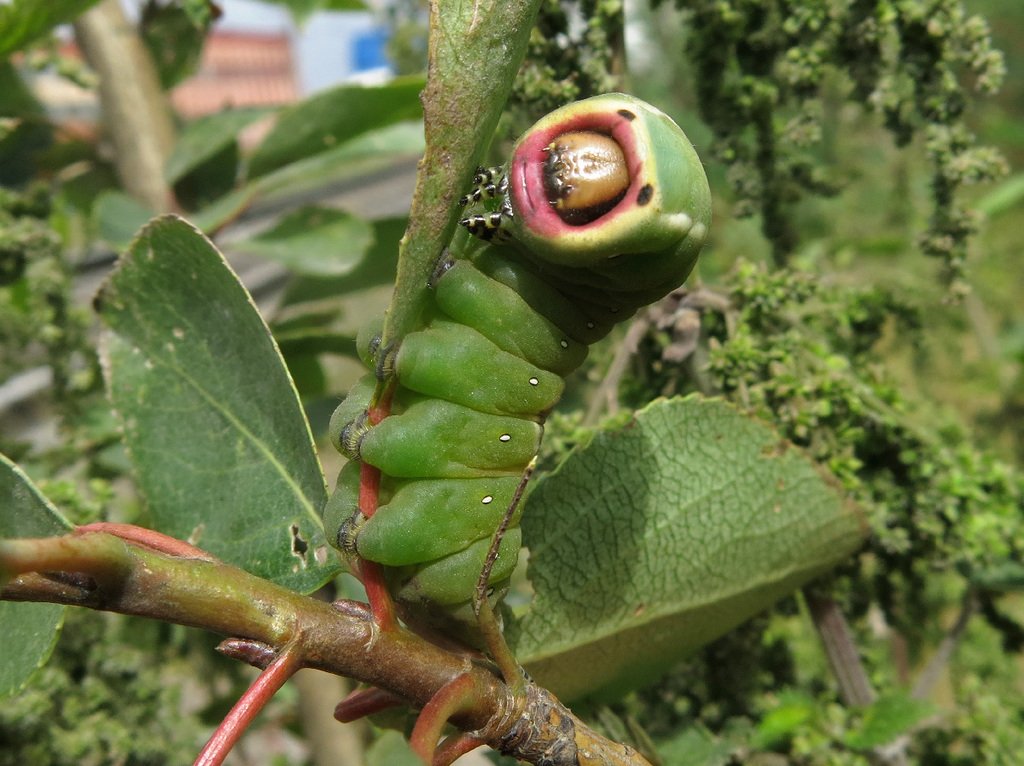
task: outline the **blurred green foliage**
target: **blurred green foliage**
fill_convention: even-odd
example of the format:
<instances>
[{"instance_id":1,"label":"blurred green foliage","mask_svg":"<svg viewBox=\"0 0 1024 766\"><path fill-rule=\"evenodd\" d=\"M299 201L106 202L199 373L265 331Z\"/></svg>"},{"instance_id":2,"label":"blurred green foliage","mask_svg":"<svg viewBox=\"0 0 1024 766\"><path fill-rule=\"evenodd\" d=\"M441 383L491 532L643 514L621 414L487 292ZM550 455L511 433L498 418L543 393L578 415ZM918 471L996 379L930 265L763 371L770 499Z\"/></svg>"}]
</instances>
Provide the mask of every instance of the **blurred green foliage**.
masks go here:
<instances>
[{"instance_id":1,"label":"blurred green foliage","mask_svg":"<svg viewBox=\"0 0 1024 766\"><path fill-rule=\"evenodd\" d=\"M87 339L88 313L71 303L71 268L64 257L61 236L50 226L51 196L46 184L35 184L23 190L0 188L0 378L5 378L41 363L51 369L54 400L64 408L66 417L77 415L81 398L98 390L100 379L97 359Z\"/></svg>"},{"instance_id":2,"label":"blurred green foliage","mask_svg":"<svg viewBox=\"0 0 1024 766\"><path fill-rule=\"evenodd\" d=\"M161 652L152 641L152 632L143 630L144 641L125 633L129 621L83 610L72 610L67 618L64 632L54 656L24 693L5 701L0 708L0 765L9 766L32 764L51 766L81 766L85 764L177 764L190 762L203 739L204 725L194 710L185 712L182 679L183 662L175 650Z\"/></svg>"}]
</instances>

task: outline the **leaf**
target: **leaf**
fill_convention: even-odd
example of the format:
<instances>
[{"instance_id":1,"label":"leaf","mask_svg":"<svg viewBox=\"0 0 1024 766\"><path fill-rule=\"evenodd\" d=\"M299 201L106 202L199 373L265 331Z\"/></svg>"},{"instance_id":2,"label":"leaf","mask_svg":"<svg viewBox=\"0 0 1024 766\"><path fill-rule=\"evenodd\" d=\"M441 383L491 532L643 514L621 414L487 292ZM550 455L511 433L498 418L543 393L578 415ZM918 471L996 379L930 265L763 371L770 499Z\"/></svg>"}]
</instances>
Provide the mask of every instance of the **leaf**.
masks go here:
<instances>
[{"instance_id":1,"label":"leaf","mask_svg":"<svg viewBox=\"0 0 1024 766\"><path fill-rule=\"evenodd\" d=\"M97 308L111 331L104 335L103 358L109 393L120 418L139 486L158 530L190 541L231 563L302 592L313 591L340 569L326 545L319 514L327 493L308 427L294 388L268 330L241 284L212 244L189 224L171 215L154 220L139 235L97 297Z\"/></svg>"},{"instance_id":2,"label":"leaf","mask_svg":"<svg viewBox=\"0 0 1024 766\"><path fill-rule=\"evenodd\" d=\"M196 227L205 232L211 233L215 232L239 216L259 198L259 190L254 184L250 184L225 194L197 211L190 213L190 219Z\"/></svg>"},{"instance_id":3,"label":"leaf","mask_svg":"<svg viewBox=\"0 0 1024 766\"><path fill-rule=\"evenodd\" d=\"M172 191L179 206L186 210L195 210L217 201L235 189L236 181L242 160L238 143L232 142L173 184Z\"/></svg>"},{"instance_id":4,"label":"leaf","mask_svg":"<svg viewBox=\"0 0 1024 766\"><path fill-rule=\"evenodd\" d=\"M0 57L4 57L53 31L57 25L69 22L95 4L98 0L47 0L43 2L36 0L12 0L0 4Z\"/></svg>"},{"instance_id":5,"label":"leaf","mask_svg":"<svg viewBox=\"0 0 1024 766\"><path fill-rule=\"evenodd\" d=\"M929 701L916 699L900 694L892 694L880 698L867 708L863 721L858 729L848 732L844 738L844 742L848 747L858 750L867 750L888 744L936 714L937 710L935 705Z\"/></svg>"},{"instance_id":6,"label":"leaf","mask_svg":"<svg viewBox=\"0 0 1024 766\"><path fill-rule=\"evenodd\" d=\"M306 302L315 302L334 299L372 287L394 284L399 243L407 224L407 219L403 217L373 221L373 244L357 267L351 273L336 277L307 277L299 276L289 281L285 289L283 305L290 306Z\"/></svg>"},{"instance_id":7,"label":"leaf","mask_svg":"<svg viewBox=\"0 0 1024 766\"><path fill-rule=\"evenodd\" d=\"M136 231L154 216L154 212L122 191L108 191L102 193L96 201L92 213L99 237L116 249L122 249L128 245Z\"/></svg>"},{"instance_id":8,"label":"leaf","mask_svg":"<svg viewBox=\"0 0 1024 766\"><path fill-rule=\"evenodd\" d=\"M315 12L319 10L331 10L335 11L346 10L366 10L366 4L360 0L267 0L271 3L287 7L299 24L303 23Z\"/></svg>"},{"instance_id":9,"label":"leaf","mask_svg":"<svg viewBox=\"0 0 1024 766\"><path fill-rule=\"evenodd\" d=\"M341 210L309 206L294 211L282 218L275 226L253 238L234 243L232 248L275 261L298 273L315 276L336 276L348 274L356 269L373 243L373 226L365 220Z\"/></svg>"},{"instance_id":10,"label":"leaf","mask_svg":"<svg viewBox=\"0 0 1024 766\"><path fill-rule=\"evenodd\" d=\"M366 755L367 766L422 766L422 762L412 750L405 738L398 731L384 731L368 749Z\"/></svg>"},{"instance_id":11,"label":"leaf","mask_svg":"<svg viewBox=\"0 0 1024 766\"><path fill-rule=\"evenodd\" d=\"M334 11L353 10L366 10L367 6L363 0L320 0L321 9Z\"/></svg>"},{"instance_id":12,"label":"leaf","mask_svg":"<svg viewBox=\"0 0 1024 766\"><path fill-rule=\"evenodd\" d=\"M0 175L0 184L13 187L20 187L37 178L40 170L40 153L46 151L53 143L54 130L45 116L45 109L22 78L18 70L11 61L5 61L0 58L0 117Z\"/></svg>"},{"instance_id":13,"label":"leaf","mask_svg":"<svg viewBox=\"0 0 1024 766\"><path fill-rule=\"evenodd\" d=\"M214 156L223 149L236 141L241 130L261 118L271 113L268 108L230 109L201 118L188 125L178 139L166 163L164 174L167 181L173 184Z\"/></svg>"},{"instance_id":14,"label":"leaf","mask_svg":"<svg viewBox=\"0 0 1024 766\"><path fill-rule=\"evenodd\" d=\"M424 145L422 122L405 121L377 129L313 156L300 159L261 177L252 183L262 197L270 199L293 195L304 190L320 188L329 183L337 183L370 173L420 155Z\"/></svg>"},{"instance_id":15,"label":"leaf","mask_svg":"<svg viewBox=\"0 0 1024 766\"><path fill-rule=\"evenodd\" d=\"M999 592L1018 592L1024 589L1024 564L1010 560L1006 560L995 564L981 571L972 574L970 578L972 583L988 590Z\"/></svg>"},{"instance_id":16,"label":"leaf","mask_svg":"<svg viewBox=\"0 0 1024 766\"><path fill-rule=\"evenodd\" d=\"M331 353L343 355L355 359L359 359L356 351L356 337L350 334L339 332L334 332L322 327L304 329L296 327L281 333L275 331L275 337L284 354L308 355L315 355L323 353Z\"/></svg>"},{"instance_id":17,"label":"leaf","mask_svg":"<svg viewBox=\"0 0 1024 766\"><path fill-rule=\"evenodd\" d=\"M528 573L536 594L530 611L508 630L517 655L535 679L565 700L610 697L653 680L679 658L720 635L851 554L861 543L866 530L861 515L811 462L768 427L721 402L692 398L655 401L624 426L601 433L540 483L530 497L522 521L524 541L531 551Z\"/></svg>"},{"instance_id":18,"label":"leaf","mask_svg":"<svg viewBox=\"0 0 1024 766\"><path fill-rule=\"evenodd\" d=\"M200 20L195 9L190 9L179 3L164 4L146 3L142 8L138 24L139 32L158 73L161 89L168 91L195 74L198 70L207 33L213 20L211 14L207 14L205 19Z\"/></svg>"},{"instance_id":19,"label":"leaf","mask_svg":"<svg viewBox=\"0 0 1024 766\"><path fill-rule=\"evenodd\" d=\"M61 605L40 603L20 603L0 601L0 634L2 638L4 662L0 663L0 698L18 693L25 685L33 673L47 661L55 646L63 620L65 608ZM0 453L0 538L27 538L60 535L71 530L72 526L50 503L22 471L5 456ZM0 584L5 579L0 571Z\"/></svg>"},{"instance_id":20,"label":"leaf","mask_svg":"<svg viewBox=\"0 0 1024 766\"><path fill-rule=\"evenodd\" d=\"M801 728L814 718L816 707L815 700L809 696L798 692L791 692L782 694L779 704L767 712L759 723L751 745L757 749L775 749L780 747Z\"/></svg>"},{"instance_id":21,"label":"leaf","mask_svg":"<svg viewBox=\"0 0 1024 766\"><path fill-rule=\"evenodd\" d=\"M253 181L213 202L191 217L194 223L205 232L214 231L233 219L255 202L295 195L305 191L344 181L391 166L404 158L420 155L423 147L422 124L405 122L386 127L356 138L327 152L291 163Z\"/></svg>"},{"instance_id":22,"label":"leaf","mask_svg":"<svg viewBox=\"0 0 1024 766\"><path fill-rule=\"evenodd\" d=\"M327 389L326 377L318 356L314 354L292 353L282 350L288 370L294 382L301 399L308 402L312 399L325 396Z\"/></svg>"},{"instance_id":23,"label":"leaf","mask_svg":"<svg viewBox=\"0 0 1024 766\"><path fill-rule=\"evenodd\" d=\"M703 728L687 728L666 742L659 743L658 750L662 762L674 766L725 766L730 763L732 754L738 749L737 745L727 740L718 740Z\"/></svg>"},{"instance_id":24,"label":"leaf","mask_svg":"<svg viewBox=\"0 0 1024 766\"><path fill-rule=\"evenodd\" d=\"M993 218L1017 207L1024 201L1024 173L1018 173L1001 182L993 189L980 198L974 205L975 209L989 217Z\"/></svg>"},{"instance_id":25,"label":"leaf","mask_svg":"<svg viewBox=\"0 0 1024 766\"><path fill-rule=\"evenodd\" d=\"M422 114L418 96L424 84L422 76L399 77L386 85L374 87L343 85L316 95L280 113L275 126L256 150L250 160L249 178L259 177L293 162L325 152L364 133L403 121L420 119Z\"/></svg>"}]
</instances>

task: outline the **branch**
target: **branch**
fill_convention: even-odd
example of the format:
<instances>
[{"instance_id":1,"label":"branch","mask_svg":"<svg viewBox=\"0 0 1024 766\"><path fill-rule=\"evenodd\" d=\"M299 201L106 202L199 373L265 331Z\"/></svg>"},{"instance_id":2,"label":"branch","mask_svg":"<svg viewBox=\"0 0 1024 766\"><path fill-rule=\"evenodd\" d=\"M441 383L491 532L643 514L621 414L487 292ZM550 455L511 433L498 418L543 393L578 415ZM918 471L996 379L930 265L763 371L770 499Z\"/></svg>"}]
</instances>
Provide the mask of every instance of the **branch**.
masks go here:
<instances>
[{"instance_id":1,"label":"branch","mask_svg":"<svg viewBox=\"0 0 1024 766\"><path fill-rule=\"evenodd\" d=\"M360 680L399 696L419 708L461 675L472 687L475 704L453 716L452 722L497 750L530 763L569 766L590 762L621 766L650 766L634 749L604 739L579 720L549 692L531 683L517 698L487 666L467 656L446 651L405 630L378 631L366 608L346 602L333 605L299 594L221 562L203 557L167 554L103 531L40 539L0 540L0 575L7 582L0 592L1 599L17 601L46 601L140 616L195 627L269 646L266 657L280 656L286 646L292 663Z\"/></svg>"},{"instance_id":2,"label":"branch","mask_svg":"<svg viewBox=\"0 0 1024 766\"><path fill-rule=\"evenodd\" d=\"M820 636L831 667L837 680L844 704L850 707L864 707L873 703L877 696L861 660L859 651L845 617L835 600L830 597L806 588L803 592L815 626ZM876 766L908 766L907 750L910 740L908 736L904 734L885 744L874 747L867 753L868 761Z\"/></svg>"},{"instance_id":3,"label":"branch","mask_svg":"<svg viewBox=\"0 0 1024 766\"><path fill-rule=\"evenodd\" d=\"M839 685L840 695L846 705L852 707L868 706L875 701L876 695L861 660L859 651L844 615L831 597L805 589L804 594L812 619L821 639L827 658Z\"/></svg>"},{"instance_id":4,"label":"branch","mask_svg":"<svg viewBox=\"0 0 1024 766\"><path fill-rule=\"evenodd\" d=\"M132 25L127 20L118 0L104 0L73 23L76 37L89 64L99 77L98 89L104 122L114 147L114 162L121 184L130 195L157 213L173 209L172 193L164 177L164 165L175 140L175 130L171 113L152 59Z\"/></svg>"},{"instance_id":5,"label":"branch","mask_svg":"<svg viewBox=\"0 0 1024 766\"><path fill-rule=\"evenodd\" d=\"M614 415L618 410L618 389L630 361L636 353L640 342L650 327L651 321L646 311L631 323L621 343L617 346L614 357L605 375L593 397L583 421L583 425L595 425L600 417L602 410Z\"/></svg>"},{"instance_id":6,"label":"branch","mask_svg":"<svg viewBox=\"0 0 1024 766\"><path fill-rule=\"evenodd\" d=\"M978 595L972 587L965 593L960 612L956 621L948 633L943 639L937 650L914 684L912 689L911 696L917 699L925 699L930 695L935 685L947 668L948 664L965 633L970 621L978 609Z\"/></svg>"}]
</instances>

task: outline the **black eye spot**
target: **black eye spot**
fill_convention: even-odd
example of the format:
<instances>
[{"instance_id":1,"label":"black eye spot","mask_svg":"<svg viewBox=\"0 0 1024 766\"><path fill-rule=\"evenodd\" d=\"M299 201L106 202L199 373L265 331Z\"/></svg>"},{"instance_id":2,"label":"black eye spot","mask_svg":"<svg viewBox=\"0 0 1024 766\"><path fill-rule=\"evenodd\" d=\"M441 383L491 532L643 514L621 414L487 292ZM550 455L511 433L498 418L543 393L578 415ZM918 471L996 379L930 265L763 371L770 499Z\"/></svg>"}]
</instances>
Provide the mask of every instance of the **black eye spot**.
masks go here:
<instances>
[{"instance_id":1,"label":"black eye spot","mask_svg":"<svg viewBox=\"0 0 1024 766\"><path fill-rule=\"evenodd\" d=\"M643 206L649 203L653 196L654 190L652 184L647 184L641 188L637 195L636 202L638 206Z\"/></svg>"},{"instance_id":2,"label":"black eye spot","mask_svg":"<svg viewBox=\"0 0 1024 766\"><path fill-rule=\"evenodd\" d=\"M636 114L631 111L627 109L620 109L617 113L628 121L632 121L636 118Z\"/></svg>"}]
</instances>

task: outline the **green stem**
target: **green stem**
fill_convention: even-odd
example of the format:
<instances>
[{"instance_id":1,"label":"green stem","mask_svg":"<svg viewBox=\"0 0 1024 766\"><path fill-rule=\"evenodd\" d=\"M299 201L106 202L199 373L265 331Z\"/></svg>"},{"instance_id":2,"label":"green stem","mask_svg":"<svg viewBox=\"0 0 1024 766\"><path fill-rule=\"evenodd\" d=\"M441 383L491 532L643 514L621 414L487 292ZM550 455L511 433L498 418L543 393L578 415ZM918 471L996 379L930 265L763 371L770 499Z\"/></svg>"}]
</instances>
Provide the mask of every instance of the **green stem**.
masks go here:
<instances>
[{"instance_id":1,"label":"green stem","mask_svg":"<svg viewBox=\"0 0 1024 766\"><path fill-rule=\"evenodd\" d=\"M450 720L463 731L472 731L490 746L526 761L557 766L578 766L577 749L593 753L594 763L642 765L648 763L631 751L594 733L546 691L529 683L523 695L516 697L488 668L468 662L464 654L450 653L405 630L379 631L366 607L345 608L302 595L215 560L164 553L103 531L37 539L0 540L0 599L53 602L140 616L201 628L227 636L244 637L226 651L261 666L291 647L268 683L300 665L361 680L421 707L459 676L466 675L473 689L472 704L461 708Z\"/></svg>"},{"instance_id":2,"label":"green stem","mask_svg":"<svg viewBox=\"0 0 1024 766\"><path fill-rule=\"evenodd\" d=\"M395 290L384 331L384 345L394 342L420 326L428 298L427 281L441 253L453 237L459 212L458 199L470 186L476 168L489 144L523 58L540 0L479 0L469 3L446 0L431 0L427 85L421 97L424 108L426 148L420 167L410 214L410 223L400 247L400 260Z\"/></svg>"}]
</instances>

